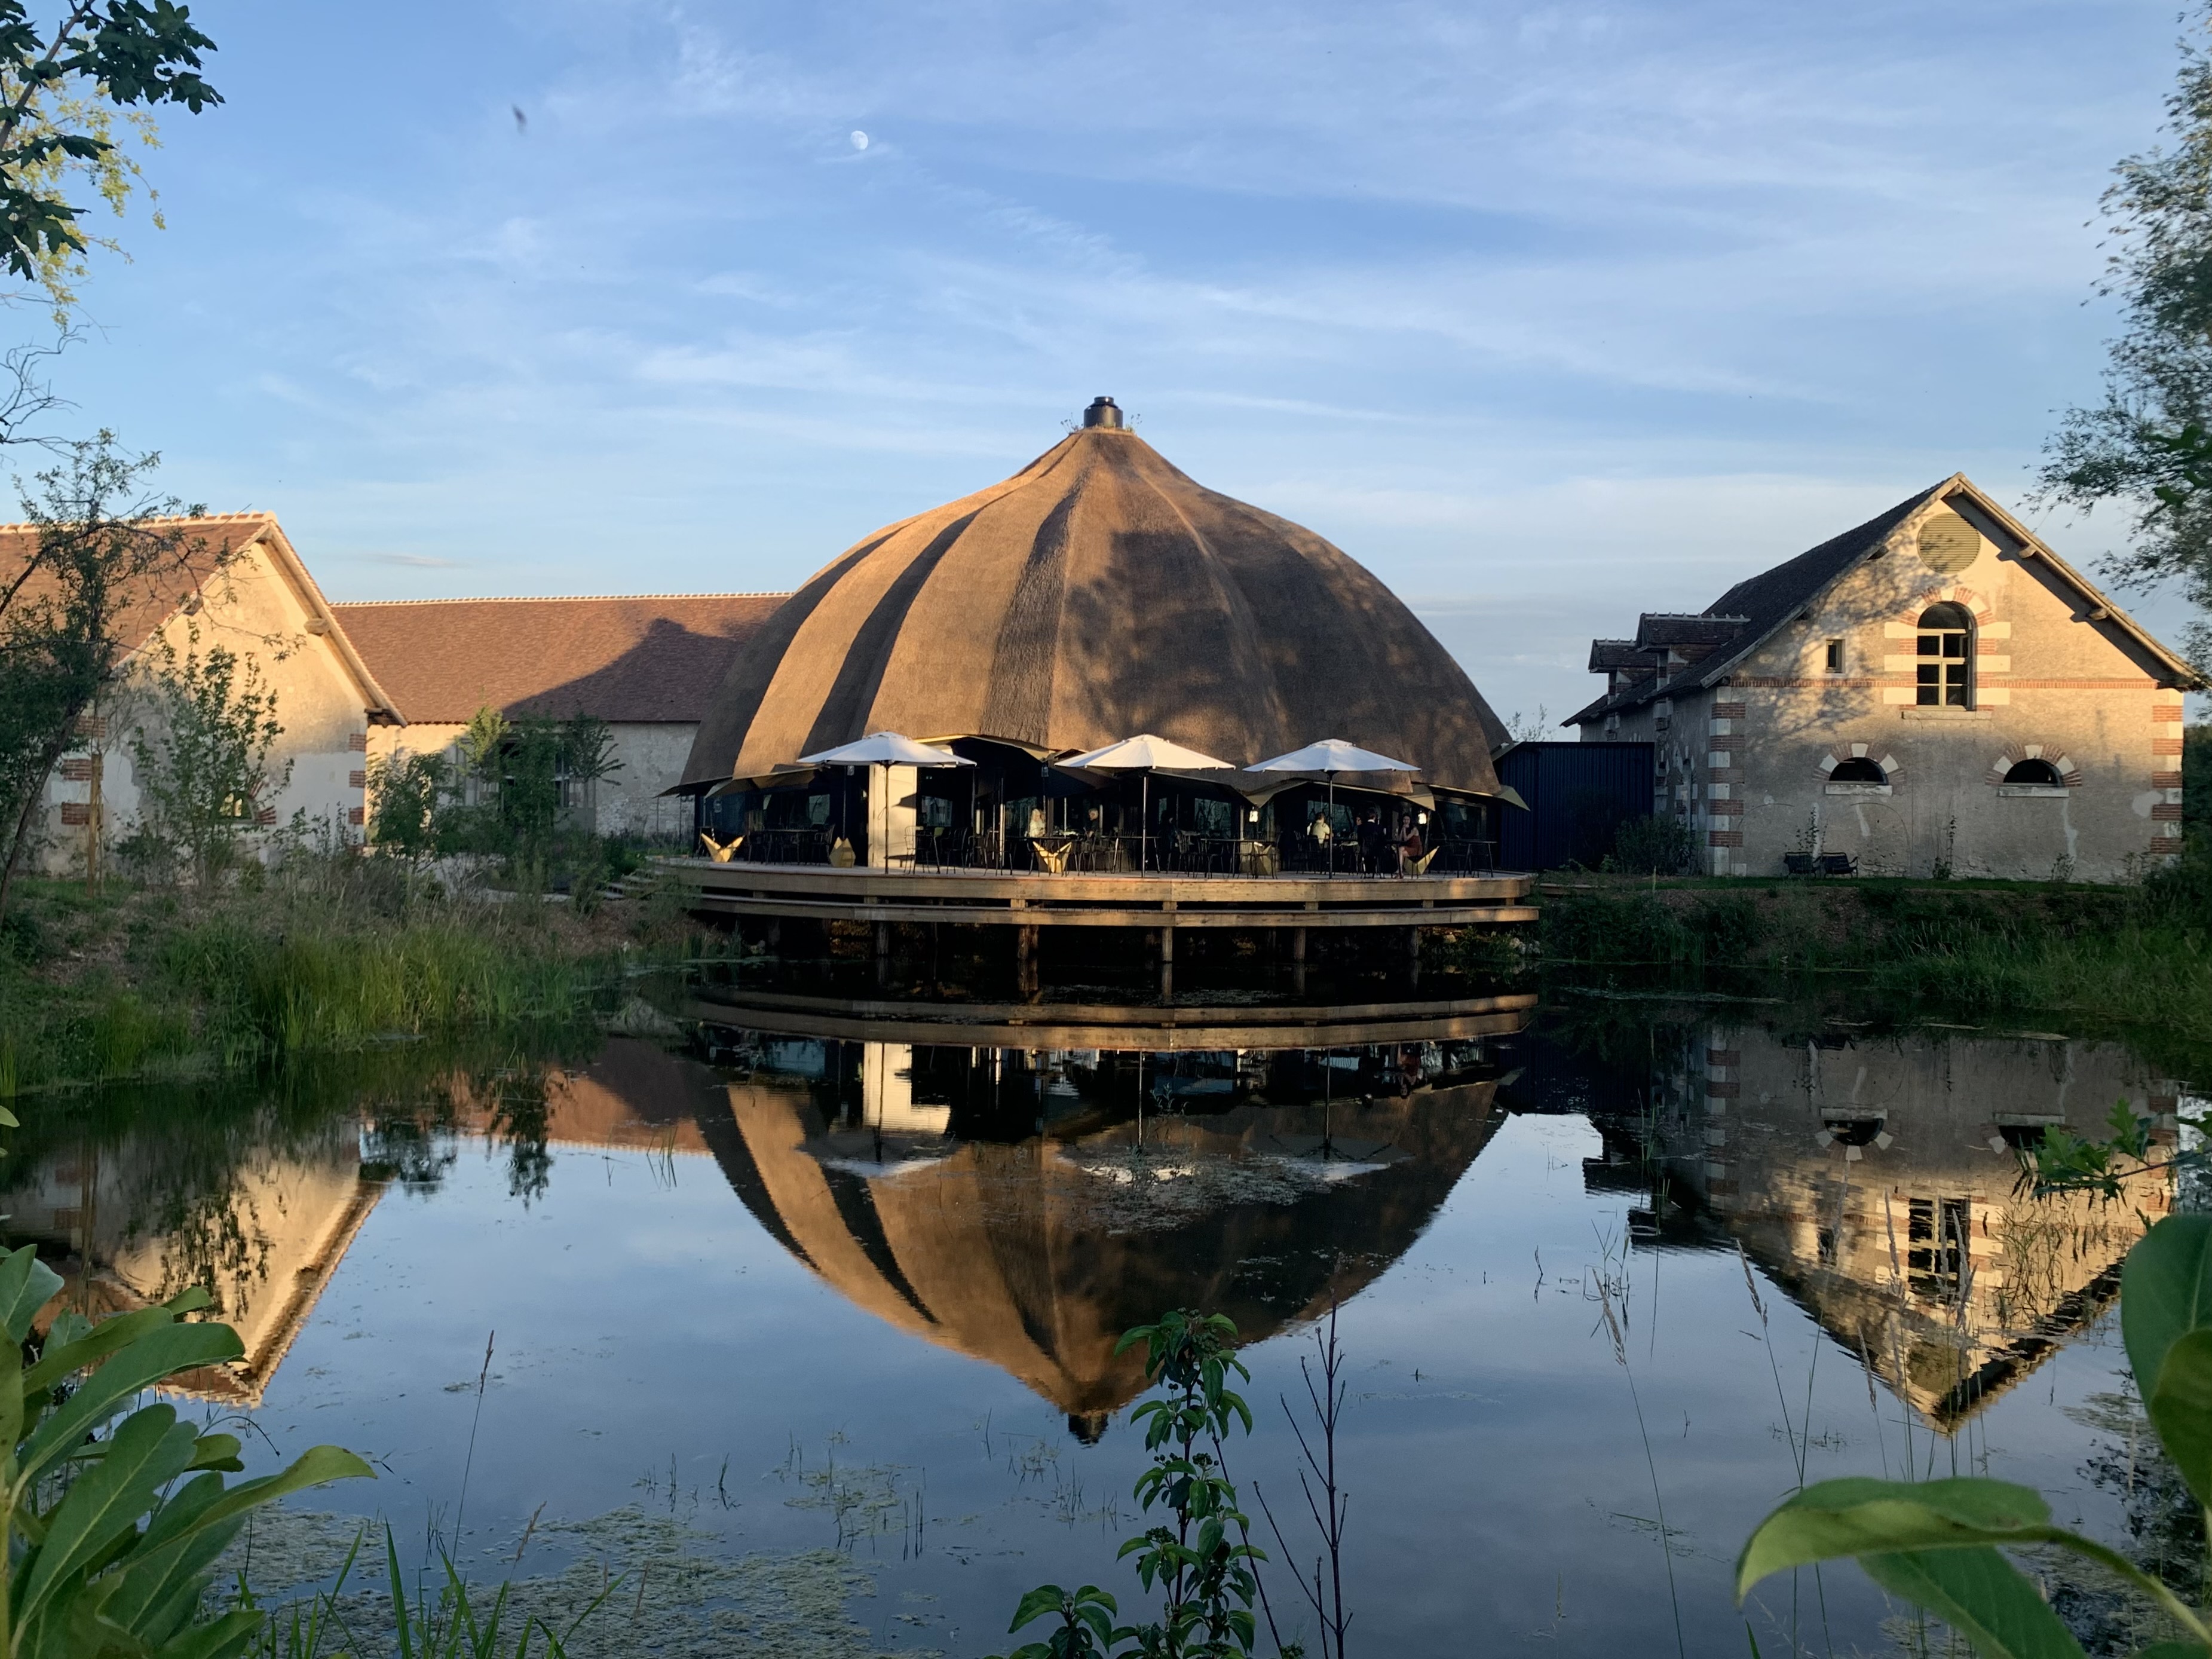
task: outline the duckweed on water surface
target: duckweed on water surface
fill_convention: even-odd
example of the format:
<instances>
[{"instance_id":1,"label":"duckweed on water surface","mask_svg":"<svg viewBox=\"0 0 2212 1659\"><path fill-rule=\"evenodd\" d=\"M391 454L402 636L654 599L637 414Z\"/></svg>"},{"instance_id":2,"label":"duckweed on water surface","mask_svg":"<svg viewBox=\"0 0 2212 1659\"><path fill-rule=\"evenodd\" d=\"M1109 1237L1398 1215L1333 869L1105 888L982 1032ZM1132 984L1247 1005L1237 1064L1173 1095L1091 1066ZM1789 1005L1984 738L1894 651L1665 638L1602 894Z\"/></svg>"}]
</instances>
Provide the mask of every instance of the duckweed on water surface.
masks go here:
<instances>
[{"instance_id":1,"label":"duckweed on water surface","mask_svg":"<svg viewBox=\"0 0 2212 1659\"><path fill-rule=\"evenodd\" d=\"M529 1547L568 1557L557 1571L509 1578L508 1620L515 1629L530 1617L564 1632L617 1578L621 1585L564 1643L570 1659L611 1659L647 1654L659 1659L880 1659L884 1652L847 1603L876 1593L872 1577L835 1549L726 1556L716 1553L714 1535L630 1505L586 1521L539 1523ZM363 1523L359 1517L280 1510L267 1516L222 1562L217 1581L234 1583L241 1570L264 1604L280 1607L334 1577ZM366 1540L336 1612L362 1656L396 1652L390 1601L384 1590L380 1526ZM496 1594L498 1573L520 1574L498 1550L483 1559L473 1586L481 1611ZM898 1653L925 1657L935 1650L905 1646Z\"/></svg>"}]
</instances>

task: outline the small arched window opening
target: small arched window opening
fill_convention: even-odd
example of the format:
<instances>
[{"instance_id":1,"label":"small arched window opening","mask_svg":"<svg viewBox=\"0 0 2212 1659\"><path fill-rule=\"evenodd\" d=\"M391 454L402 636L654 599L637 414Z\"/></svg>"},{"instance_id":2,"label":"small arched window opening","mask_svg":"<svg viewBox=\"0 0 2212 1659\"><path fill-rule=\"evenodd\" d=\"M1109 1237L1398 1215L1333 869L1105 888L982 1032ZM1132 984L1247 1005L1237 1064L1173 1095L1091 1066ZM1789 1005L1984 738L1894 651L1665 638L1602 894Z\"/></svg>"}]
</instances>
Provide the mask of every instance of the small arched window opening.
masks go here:
<instances>
[{"instance_id":1,"label":"small arched window opening","mask_svg":"<svg viewBox=\"0 0 2212 1659\"><path fill-rule=\"evenodd\" d=\"M1921 706L1972 707L1972 617L1962 605L1945 602L1929 608L1920 616L1917 624L1917 702Z\"/></svg>"},{"instance_id":2,"label":"small arched window opening","mask_svg":"<svg viewBox=\"0 0 2212 1659\"><path fill-rule=\"evenodd\" d=\"M1856 784L1882 784L1887 781L1887 775L1879 763L1866 757L1853 757L1838 763L1829 775L1829 782Z\"/></svg>"},{"instance_id":3,"label":"small arched window opening","mask_svg":"<svg viewBox=\"0 0 2212 1659\"><path fill-rule=\"evenodd\" d=\"M2002 781L2008 785L2057 788L2063 787L2063 779L2054 764L2046 759L2031 758L2018 762L2007 771Z\"/></svg>"}]
</instances>

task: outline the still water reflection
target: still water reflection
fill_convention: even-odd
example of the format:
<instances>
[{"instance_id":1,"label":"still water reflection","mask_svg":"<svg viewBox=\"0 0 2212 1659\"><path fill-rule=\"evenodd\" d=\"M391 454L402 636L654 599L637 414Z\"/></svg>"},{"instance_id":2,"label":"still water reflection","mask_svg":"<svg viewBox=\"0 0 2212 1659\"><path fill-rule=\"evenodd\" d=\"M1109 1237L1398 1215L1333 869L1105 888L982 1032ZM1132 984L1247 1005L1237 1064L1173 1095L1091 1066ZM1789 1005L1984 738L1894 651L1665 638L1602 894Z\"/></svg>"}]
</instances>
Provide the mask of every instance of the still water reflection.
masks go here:
<instances>
[{"instance_id":1,"label":"still water reflection","mask_svg":"<svg viewBox=\"0 0 2212 1659\"><path fill-rule=\"evenodd\" d=\"M29 1113L3 1205L14 1237L37 1240L78 1306L125 1310L204 1282L246 1341L245 1362L190 1379L210 1408L251 1411L268 1456L336 1439L375 1456L383 1476L326 1501L416 1528L453 1525L471 1437L465 1547L495 1574L533 1514L582 1520L631 1504L697 1530L699 1548L777 1556L829 1545L853 1556L836 1651L987 1651L1028 1583L1113 1577L1142 1447L1120 1420L1143 1380L1118 1333L1173 1304L1225 1310L1246 1338L1261 1424L1238 1473L1281 1493L1293 1449L1282 1412L1314 1319L1337 1301L1355 1365L1342 1460L1355 1500L1349 1576L1371 1650L1671 1650L1679 1613L1689 1651L1741 1646L1727 1566L1747 1528L1800 1477L1973 1467L2057 1490L2060 1509L2121 1535L2125 1498L2095 1483L2121 1365L2111 1314L2120 1256L2172 1197L2167 1175L2138 1176L2124 1202L2022 1196L2017 1151L2056 1124L2093 1133L2118 1099L2168 1121L2185 1089L2116 1046L2032 1036L1684 1018L1598 1026L1547 1018L1525 1030L1348 1048L1140 1052L836 1040L723 1024L557 1056L401 1053L262 1090L144 1091ZM1763 1651L1884 1650L1881 1601L1854 1573L1752 1608ZM697 1626L698 1651L746 1651L728 1623ZM1617 1348L1601 1303L1626 1322Z\"/></svg>"}]
</instances>

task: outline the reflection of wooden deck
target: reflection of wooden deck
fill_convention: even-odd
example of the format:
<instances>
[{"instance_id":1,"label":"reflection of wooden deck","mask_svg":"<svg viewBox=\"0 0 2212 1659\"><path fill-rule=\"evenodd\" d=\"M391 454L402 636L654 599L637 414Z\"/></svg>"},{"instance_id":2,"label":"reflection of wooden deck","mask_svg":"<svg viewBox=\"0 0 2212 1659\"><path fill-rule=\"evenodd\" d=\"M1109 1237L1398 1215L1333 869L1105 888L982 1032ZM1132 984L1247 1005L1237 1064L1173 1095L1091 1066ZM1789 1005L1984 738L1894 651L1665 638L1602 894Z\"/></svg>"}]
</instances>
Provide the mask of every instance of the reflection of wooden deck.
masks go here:
<instances>
[{"instance_id":1,"label":"reflection of wooden deck","mask_svg":"<svg viewBox=\"0 0 2212 1659\"><path fill-rule=\"evenodd\" d=\"M860 1000L742 991L725 1000L696 998L683 1006L682 1017L720 1025L772 1030L779 1033L848 1041L1053 1050L1100 1048L1156 1052L1197 1049L1290 1049L1454 1040L1511 1034L1525 1027L1539 999L1530 994L1321 1007L1297 1006L1141 1006L1039 1004L962 1005Z\"/></svg>"},{"instance_id":2,"label":"reflection of wooden deck","mask_svg":"<svg viewBox=\"0 0 2212 1659\"><path fill-rule=\"evenodd\" d=\"M890 870L811 866L718 864L704 859L655 860L656 868L694 890L698 909L754 918L1037 927L1271 928L1455 927L1533 922L1538 912L1527 902L1534 878L1522 873L1438 877L1287 876L1263 877Z\"/></svg>"}]
</instances>

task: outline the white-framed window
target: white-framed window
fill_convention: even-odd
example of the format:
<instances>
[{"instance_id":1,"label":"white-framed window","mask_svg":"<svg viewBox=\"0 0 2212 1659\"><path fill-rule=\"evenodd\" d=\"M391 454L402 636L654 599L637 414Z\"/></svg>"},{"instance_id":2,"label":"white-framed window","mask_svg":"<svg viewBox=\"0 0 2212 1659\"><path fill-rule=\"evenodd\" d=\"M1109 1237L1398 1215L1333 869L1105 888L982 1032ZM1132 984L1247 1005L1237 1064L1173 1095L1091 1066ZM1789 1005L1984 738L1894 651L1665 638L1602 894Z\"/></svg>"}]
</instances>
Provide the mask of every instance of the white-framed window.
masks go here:
<instances>
[{"instance_id":1,"label":"white-framed window","mask_svg":"<svg viewBox=\"0 0 2212 1659\"><path fill-rule=\"evenodd\" d=\"M1928 608L1918 618L1917 641L1917 704L1924 707L1973 708L1972 665L1972 614L1958 603L1944 602Z\"/></svg>"}]
</instances>

